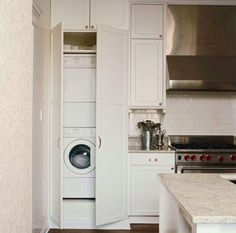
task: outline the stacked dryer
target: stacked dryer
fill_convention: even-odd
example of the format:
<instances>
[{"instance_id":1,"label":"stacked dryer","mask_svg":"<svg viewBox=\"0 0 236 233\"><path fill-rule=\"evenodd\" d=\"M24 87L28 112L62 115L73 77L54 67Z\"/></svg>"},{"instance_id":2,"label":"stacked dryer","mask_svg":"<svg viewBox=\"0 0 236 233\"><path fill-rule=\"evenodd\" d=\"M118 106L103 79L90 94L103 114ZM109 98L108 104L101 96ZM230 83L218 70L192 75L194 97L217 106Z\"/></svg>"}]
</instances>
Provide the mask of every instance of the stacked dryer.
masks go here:
<instances>
[{"instance_id":1,"label":"stacked dryer","mask_svg":"<svg viewBox=\"0 0 236 233\"><path fill-rule=\"evenodd\" d=\"M68 54L64 56L64 81L63 85L64 89L63 103L63 108L64 146L63 177L63 198L95 198L95 159L96 125L95 121L96 117L96 102L96 55L90 54Z\"/></svg>"}]
</instances>

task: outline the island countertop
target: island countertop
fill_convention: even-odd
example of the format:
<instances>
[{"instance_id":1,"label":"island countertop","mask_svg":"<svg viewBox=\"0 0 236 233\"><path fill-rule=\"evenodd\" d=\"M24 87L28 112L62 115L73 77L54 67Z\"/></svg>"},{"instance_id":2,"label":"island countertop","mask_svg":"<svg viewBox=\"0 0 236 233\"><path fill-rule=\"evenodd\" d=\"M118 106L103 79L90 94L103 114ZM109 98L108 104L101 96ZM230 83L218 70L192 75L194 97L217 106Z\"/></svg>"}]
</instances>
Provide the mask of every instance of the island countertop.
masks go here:
<instances>
[{"instance_id":1,"label":"island countertop","mask_svg":"<svg viewBox=\"0 0 236 233\"><path fill-rule=\"evenodd\" d=\"M185 215L192 223L201 224L236 223L236 185L225 179L229 178L236 181L236 174L232 174L229 176L222 176L218 174L161 174L159 175L161 182L164 186L170 193L178 205Z\"/></svg>"}]
</instances>

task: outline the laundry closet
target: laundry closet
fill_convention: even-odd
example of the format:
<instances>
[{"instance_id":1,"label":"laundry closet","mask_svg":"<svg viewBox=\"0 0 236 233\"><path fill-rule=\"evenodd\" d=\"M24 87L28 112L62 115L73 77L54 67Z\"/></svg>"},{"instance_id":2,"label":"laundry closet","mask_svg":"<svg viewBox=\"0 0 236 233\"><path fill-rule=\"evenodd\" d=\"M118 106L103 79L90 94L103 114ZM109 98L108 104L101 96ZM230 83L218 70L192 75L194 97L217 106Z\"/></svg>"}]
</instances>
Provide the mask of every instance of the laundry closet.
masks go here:
<instances>
[{"instance_id":1,"label":"laundry closet","mask_svg":"<svg viewBox=\"0 0 236 233\"><path fill-rule=\"evenodd\" d=\"M128 50L128 32L120 29L101 26L96 27L96 31L71 29L63 29L62 22L53 28L51 35L52 55L51 106L51 218L55 227L64 228L95 228L101 225L109 224L119 221L114 227L127 228L129 223L120 221L127 218L127 148L127 114Z\"/></svg>"}]
</instances>

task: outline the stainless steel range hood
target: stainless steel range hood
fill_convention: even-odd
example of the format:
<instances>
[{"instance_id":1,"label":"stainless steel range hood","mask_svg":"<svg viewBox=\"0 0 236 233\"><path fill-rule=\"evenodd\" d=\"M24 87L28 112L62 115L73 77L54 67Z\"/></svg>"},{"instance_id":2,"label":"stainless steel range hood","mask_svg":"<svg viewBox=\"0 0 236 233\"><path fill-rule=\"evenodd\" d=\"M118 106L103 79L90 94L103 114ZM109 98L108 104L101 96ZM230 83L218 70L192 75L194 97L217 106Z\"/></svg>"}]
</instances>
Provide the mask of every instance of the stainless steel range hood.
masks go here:
<instances>
[{"instance_id":1,"label":"stainless steel range hood","mask_svg":"<svg viewBox=\"0 0 236 233\"><path fill-rule=\"evenodd\" d=\"M168 5L167 16L167 57L168 77L167 90L188 90L211 91L236 91L236 6L219 6L197 5Z\"/></svg>"}]
</instances>

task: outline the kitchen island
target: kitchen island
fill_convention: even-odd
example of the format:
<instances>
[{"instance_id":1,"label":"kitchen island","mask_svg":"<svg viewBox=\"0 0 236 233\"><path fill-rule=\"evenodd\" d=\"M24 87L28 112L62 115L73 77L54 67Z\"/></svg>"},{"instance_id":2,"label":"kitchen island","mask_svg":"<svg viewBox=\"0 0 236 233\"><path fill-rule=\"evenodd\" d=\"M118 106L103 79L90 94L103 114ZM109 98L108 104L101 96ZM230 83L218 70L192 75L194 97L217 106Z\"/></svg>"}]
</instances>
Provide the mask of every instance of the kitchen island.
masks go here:
<instances>
[{"instance_id":1,"label":"kitchen island","mask_svg":"<svg viewBox=\"0 0 236 233\"><path fill-rule=\"evenodd\" d=\"M228 179L236 180L236 174L228 176L222 176L218 174L160 174L159 177L161 182L160 193L160 222L159 220L160 227L159 232L162 233L236 233L236 185L227 180Z\"/></svg>"}]
</instances>

